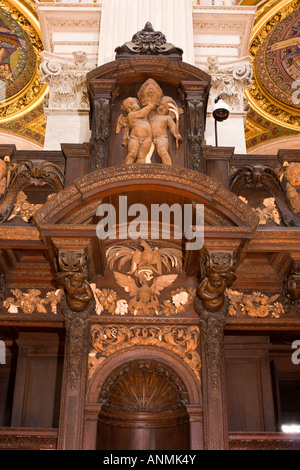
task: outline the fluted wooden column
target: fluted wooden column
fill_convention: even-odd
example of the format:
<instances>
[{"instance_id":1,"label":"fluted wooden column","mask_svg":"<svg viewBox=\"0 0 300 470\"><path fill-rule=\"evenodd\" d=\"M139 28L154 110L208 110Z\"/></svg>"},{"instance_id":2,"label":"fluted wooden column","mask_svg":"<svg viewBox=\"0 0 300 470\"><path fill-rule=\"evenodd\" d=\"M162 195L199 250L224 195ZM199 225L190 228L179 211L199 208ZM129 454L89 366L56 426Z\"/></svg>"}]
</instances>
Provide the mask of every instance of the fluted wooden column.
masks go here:
<instances>
[{"instance_id":1,"label":"fluted wooden column","mask_svg":"<svg viewBox=\"0 0 300 470\"><path fill-rule=\"evenodd\" d=\"M143 29L147 21L150 21L155 31L160 31L166 36L167 42L179 47L184 51L183 56L183 61L193 64L194 60L193 32L192 9L192 0L103 0L99 51L98 66L115 59L114 49L130 40L135 33Z\"/></svg>"}]
</instances>

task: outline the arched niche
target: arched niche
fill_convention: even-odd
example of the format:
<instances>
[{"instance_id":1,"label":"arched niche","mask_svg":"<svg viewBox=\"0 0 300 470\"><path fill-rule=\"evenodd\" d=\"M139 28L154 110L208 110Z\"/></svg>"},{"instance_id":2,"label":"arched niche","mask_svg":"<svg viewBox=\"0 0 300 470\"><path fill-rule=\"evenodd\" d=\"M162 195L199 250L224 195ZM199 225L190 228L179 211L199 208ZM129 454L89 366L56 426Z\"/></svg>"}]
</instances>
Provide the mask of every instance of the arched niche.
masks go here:
<instances>
[{"instance_id":1,"label":"arched niche","mask_svg":"<svg viewBox=\"0 0 300 470\"><path fill-rule=\"evenodd\" d=\"M153 406L152 415L139 415L141 425L140 429L146 429L148 418L150 428L154 429L154 425L163 432L171 432L175 425L179 425L178 430L184 430L187 441L187 448L194 442L194 448L202 448L203 440L202 395L201 384L187 364L181 359L171 352L150 346L136 347L123 350L116 353L106 359L98 367L90 379L87 389L86 398L84 436L84 449L97 449L97 433L99 433L98 420L99 416L107 425L125 417L127 412L122 407L125 396L116 407L116 411L111 413L112 409L109 405L115 399L118 388L117 383L121 388L124 381L118 382L118 378L122 378L122 370L126 370L129 364L135 364L141 361L147 364L154 364L152 377L150 366L148 378L152 383L157 382L157 375L164 378L159 380L160 384L171 392L169 401L164 399L161 404L157 403ZM159 415L164 410L166 428L159 419ZM130 416L127 415L128 420L126 424L130 427ZM175 410L171 410L175 403ZM148 434L145 430L144 437ZM132 375L130 380L134 380ZM109 391L111 386L111 395Z\"/></svg>"}]
</instances>

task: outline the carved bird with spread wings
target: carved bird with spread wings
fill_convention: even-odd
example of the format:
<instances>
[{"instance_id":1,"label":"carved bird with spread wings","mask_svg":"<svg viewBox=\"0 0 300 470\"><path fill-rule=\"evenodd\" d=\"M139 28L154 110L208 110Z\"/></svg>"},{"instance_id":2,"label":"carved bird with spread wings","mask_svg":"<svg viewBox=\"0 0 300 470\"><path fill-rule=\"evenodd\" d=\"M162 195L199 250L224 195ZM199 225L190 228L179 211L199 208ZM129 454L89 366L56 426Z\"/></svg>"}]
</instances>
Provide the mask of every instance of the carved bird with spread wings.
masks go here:
<instances>
[{"instance_id":1,"label":"carved bird with spread wings","mask_svg":"<svg viewBox=\"0 0 300 470\"><path fill-rule=\"evenodd\" d=\"M133 277L114 271L114 276L118 285L122 287L132 298L128 306L128 311L134 315L143 315L150 316L154 314L158 315L159 311L159 301L158 297L162 290L172 284L178 276L177 274L163 275L155 278L150 286L145 276L139 276L138 280L139 284L138 286Z\"/></svg>"}]
</instances>

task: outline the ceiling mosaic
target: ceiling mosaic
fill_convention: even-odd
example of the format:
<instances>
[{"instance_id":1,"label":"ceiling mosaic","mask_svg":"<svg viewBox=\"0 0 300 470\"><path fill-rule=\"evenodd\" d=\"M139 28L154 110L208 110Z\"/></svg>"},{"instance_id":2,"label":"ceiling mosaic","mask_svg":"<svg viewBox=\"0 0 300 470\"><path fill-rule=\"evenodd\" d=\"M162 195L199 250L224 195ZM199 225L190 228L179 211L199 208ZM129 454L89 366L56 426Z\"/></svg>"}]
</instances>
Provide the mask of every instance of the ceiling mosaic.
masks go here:
<instances>
[{"instance_id":1,"label":"ceiling mosaic","mask_svg":"<svg viewBox=\"0 0 300 470\"><path fill-rule=\"evenodd\" d=\"M44 136L44 126L30 126L30 119L37 119L44 120L43 115L42 104L47 88L42 82L39 70L39 54L43 49L34 0L21 1L17 0L0 0L0 128L15 132L17 128L19 134L42 145ZM17 125L26 122L25 126Z\"/></svg>"},{"instance_id":2,"label":"ceiling mosaic","mask_svg":"<svg viewBox=\"0 0 300 470\"><path fill-rule=\"evenodd\" d=\"M265 2L258 10L251 40L249 52L253 59L254 73L253 85L245 92L251 108L251 113L248 113L246 139L248 134L247 146L254 145L264 140L279 137L283 134L287 135L296 134L300 131L300 1L273 0ZM257 132L256 139L253 140L253 134L248 130L255 127L259 131L257 124L261 124L262 119L272 127L272 133L268 132L268 125L264 132Z\"/></svg>"}]
</instances>

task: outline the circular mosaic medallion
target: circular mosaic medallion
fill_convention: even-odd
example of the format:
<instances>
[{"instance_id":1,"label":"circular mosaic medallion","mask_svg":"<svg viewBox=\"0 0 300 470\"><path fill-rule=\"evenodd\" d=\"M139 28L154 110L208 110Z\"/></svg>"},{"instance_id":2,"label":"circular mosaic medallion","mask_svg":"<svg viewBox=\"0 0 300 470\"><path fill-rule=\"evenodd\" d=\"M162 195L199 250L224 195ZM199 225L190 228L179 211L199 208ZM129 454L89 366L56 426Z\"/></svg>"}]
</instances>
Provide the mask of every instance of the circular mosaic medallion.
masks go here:
<instances>
[{"instance_id":1,"label":"circular mosaic medallion","mask_svg":"<svg viewBox=\"0 0 300 470\"><path fill-rule=\"evenodd\" d=\"M257 77L261 85L269 94L273 98L278 102L286 106L300 109L300 103L298 97L298 89L300 85L300 10L297 10L278 23L270 32L265 40L259 49L255 60L255 64Z\"/></svg>"},{"instance_id":2,"label":"circular mosaic medallion","mask_svg":"<svg viewBox=\"0 0 300 470\"><path fill-rule=\"evenodd\" d=\"M36 68L36 55L30 41L28 36L14 19L6 12L0 10L0 79L2 82L2 91L5 86L5 99L7 100L22 91L31 80Z\"/></svg>"}]
</instances>

